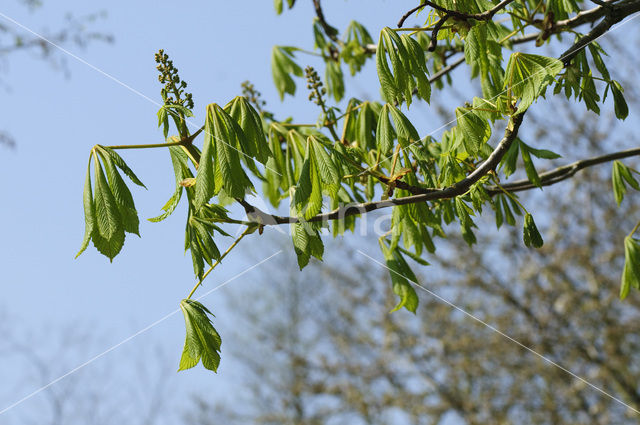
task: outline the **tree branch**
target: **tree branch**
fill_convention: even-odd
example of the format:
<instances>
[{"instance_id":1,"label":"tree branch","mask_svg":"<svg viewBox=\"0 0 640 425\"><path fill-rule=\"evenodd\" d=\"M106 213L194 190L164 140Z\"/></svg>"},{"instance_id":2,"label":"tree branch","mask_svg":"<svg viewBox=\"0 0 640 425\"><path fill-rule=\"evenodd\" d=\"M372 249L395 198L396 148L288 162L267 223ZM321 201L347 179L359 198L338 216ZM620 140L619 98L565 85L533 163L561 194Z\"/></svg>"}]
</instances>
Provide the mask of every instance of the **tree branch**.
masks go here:
<instances>
[{"instance_id":1,"label":"tree branch","mask_svg":"<svg viewBox=\"0 0 640 425\"><path fill-rule=\"evenodd\" d=\"M467 192L469 188L483 177L496 168L516 137L524 116L524 112L511 117L503 138L485 162L464 179L444 189L422 189L431 191L427 193L380 201L345 205L327 213L317 215L307 220L309 222L325 222L370 212L376 210L396 206L457 197ZM291 224L300 222L298 217L275 216L262 211L242 199L237 200L244 207L249 221L265 225Z\"/></svg>"},{"instance_id":2,"label":"tree branch","mask_svg":"<svg viewBox=\"0 0 640 425\"><path fill-rule=\"evenodd\" d=\"M406 19L414 13L425 6L429 6L452 17L463 20L472 19L482 21L487 21L493 18L496 13L507 6L507 5L514 0L504 0L492 8L486 11L480 13L472 14L465 13L453 10L450 10L436 4L428 0L425 0L422 4L410 10L402 16L397 25L398 27L402 27Z\"/></svg>"},{"instance_id":3,"label":"tree branch","mask_svg":"<svg viewBox=\"0 0 640 425\"><path fill-rule=\"evenodd\" d=\"M546 30L549 35L559 33L565 30L574 28L587 23L591 23L613 12L620 12L625 13L625 17L635 12L627 12L626 11L635 7L637 12L640 2L637 0L628 0L617 3L618 0L610 0L605 2L603 6L600 6L578 13L575 17L555 22L550 29ZM529 42L535 40L545 31L540 32L523 36L512 40L512 44L519 44Z\"/></svg>"},{"instance_id":4,"label":"tree branch","mask_svg":"<svg viewBox=\"0 0 640 425\"><path fill-rule=\"evenodd\" d=\"M562 166L539 175L542 186L549 186L574 176L579 171L592 166L620 159L636 156L640 156L640 148L635 148L582 160L581 160ZM505 190L509 192L515 192L533 189L538 187L531 183L527 178L502 185L500 187L496 186L487 187L486 190L491 196L501 193Z\"/></svg>"},{"instance_id":5,"label":"tree branch","mask_svg":"<svg viewBox=\"0 0 640 425\"><path fill-rule=\"evenodd\" d=\"M324 16L320 0L313 0L313 3L317 18L325 33L331 40L337 43L338 39L337 35L338 33L337 29L330 25L329 25Z\"/></svg>"}]
</instances>

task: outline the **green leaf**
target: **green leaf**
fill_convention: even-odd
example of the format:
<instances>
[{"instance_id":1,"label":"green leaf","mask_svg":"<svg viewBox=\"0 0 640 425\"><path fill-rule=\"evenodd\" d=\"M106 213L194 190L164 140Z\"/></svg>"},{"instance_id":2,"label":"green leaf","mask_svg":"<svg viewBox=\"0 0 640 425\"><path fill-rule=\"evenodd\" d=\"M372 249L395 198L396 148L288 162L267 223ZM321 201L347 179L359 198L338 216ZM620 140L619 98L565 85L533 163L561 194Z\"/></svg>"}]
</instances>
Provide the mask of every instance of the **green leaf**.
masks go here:
<instances>
[{"instance_id":1,"label":"green leaf","mask_svg":"<svg viewBox=\"0 0 640 425\"><path fill-rule=\"evenodd\" d=\"M125 231L139 236L139 221L133 198L127 186L118 172L109 155L104 155L101 149L99 151L105 166L111 191L117 204L123 226Z\"/></svg>"},{"instance_id":2,"label":"green leaf","mask_svg":"<svg viewBox=\"0 0 640 425\"><path fill-rule=\"evenodd\" d=\"M624 241L625 253L625 262L621 280L620 298L623 299L627 296L631 288L640 289L640 240L627 236Z\"/></svg>"},{"instance_id":3,"label":"green leaf","mask_svg":"<svg viewBox=\"0 0 640 425\"><path fill-rule=\"evenodd\" d=\"M296 86L295 83L290 75L291 74L301 77L303 76L302 68L296 64L293 60L294 57L293 52L297 49L293 47L278 46L274 46L272 51L271 64L274 83L282 101L285 94L295 95Z\"/></svg>"},{"instance_id":4,"label":"green leaf","mask_svg":"<svg viewBox=\"0 0 640 425\"><path fill-rule=\"evenodd\" d=\"M344 78L342 70L339 62L333 60L329 60L326 62L325 79L327 85L328 91L334 98L338 102L343 98L345 90L344 83Z\"/></svg>"},{"instance_id":5,"label":"green leaf","mask_svg":"<svg viewBox=\"0 0 640 425\"><path fill-rule=\"evenodd\" d=\"M524 226L523 238L524 242L527 247L532 247L539 248L543 246L543 240L530 213L526 213L525 217Z\"/></svg>"},{"instance_id":6,"label":"green leaf","mask_svg":"<svg viewBox=\"0 0 640 425\"><path fill-rule=\"evenodd\" d=\"M612 182L615 200L618 205L619 206L622 201L627 190L625 183L625 181L633 188L636 190L640 190L640 186L633 176L629 168L619 161L617 160L613 162L612 177Z\"/></svg>"},{"instance_id":7,"label":"green leaf","mask_svg":"<svg viewBox=\"0 0 640 425\"><path fill-rule=\"evenodd\" d=\"M94 198L96 221L97 226L93 234L93 239L95 247L112 261L122 248L125 238L123 225L117 203L108 184L101 165L95 156L95 165L94 172L96 189Z\"/></svg>"},{"instance_id":8,"label":"green leaf","mask_svg":"<svg viewBox=\"0 0 640 425\"><path fill-rule=\"evenodd\" d=\"M300 270L302 270L309 262L311 256L313 256L320 260L322 260L324 249L318 230L313 228L311 224L304 221L302 221L291 225L292 237L295 252L297 255L297 259Z\"/></svg>"},{"instance_id":9,"label":"green leaf","mask_svg":"<svg viewBox=\"0 0 640 425\"><path fill-rule=\"evenodd\" d=\"M563 69L563 64L559 59L542 56L517 52L512 54L507 65L505 76L504 87L521 100L518 106L518 112L523 112L540 96L544 96L547 86L554 81L554 77Z\"/></svg>"},{"instance_id":10,"label":"green leaf","mask_svg":"<svg viewBox=\"0 0 640 425\"><path fill-rule=\"evenodd\" d=\"M78 258L87 248L96 225L95 220L95 206L92 191L90 169L90 162L87 170L83 195L83 201L85 221L85 233L81 247L75 258ZM93 154L93 152L88 160L91 161Z\"/></svg>"},{"instance_id":11,"label":"green leaf","mask_svg":"<svg viewBox=\"0 0 640 425\"><path fill-rule=\"evenodd\" d=\"M332 184L336 185L340 183L340 175L337 166L324 149L324 145L314 136L310 136L307 141L311 143L317 163L319 174L323 182L327 184Z\"/></svg>"},{"instance_id":12,"label":"green leaf","mask_svg":"<svg viewBox=\"0 0 640 425\"><path fill-rule=\"evenodd\" d=\"M110 148L103 146L98 147L108 154L111 159L115 165L119 168L130 178L133 183L146 189L146 187L129 167L116 151Z\"/></svg>"},{"instance_id":13,"label":"green leaf","mask_svg":"<svg viewBox=\"0 0 640 425\"><path fill-rule=\"evenodd\" d=\"M214 118L215 114L214 104L207 106L207 114L205 122L204 139L202 152L196 177L195 194L195 209L199 208L211 199L216 191L215 185L216 143L217 138Z\"/></svg>"},{"instance_id":14,"label":"green leaf","mask_svg":"<svg viewBox=\"0 0 640 425\"><path fill-rule=\"evenodd\" d=\"M541 182L539 176L531 159L530 153L527 145L523 143L521 145L521 153L524 165L525 170L529 181L537 187L542 187Z\"/></svg>"},{"instance_id":15,"label":"green leaf","mask_svg":"<svg viewBox=\"0 0 640 425\"><path fill-rule=\"evenodd\" d=\"M396 133L389 118L389 104L385 104L381 110L378 120L376 134L376 145L380 153L385 156L389 154L393 148L395 137L396 139Z\"/></svg>"},{"instance_id":16,"label":"green leaf","mask_svg":"<svg viewBox=\"0 0 640 425\"><path fill-rule=\"evenodd\" d=\"M214 316L208 309L199 302L189 299L184 299L179 303L185 319L186 335L185 342L182 356L179 365L179 371L185 370L196 366L201 359L205 368L216 372L220 362L220 355L221 339L218 333L213 326L210 316Z\"/></svg>"},{"instance_id":17,"label":"green leaf","mask_svg":"<svg viewBox=\"0 0 640 425\"><path fill-rule=\"evenodd\" d=\"M392 283L392 287L394 292L400 299L397 305L390 312L394 312L404 307L409 311L415 313L419 302L418 297L411 283L417 284L417 278L404 259L398 249L391 250L384 241L380 241L380 246L386 261L386 265L390 272Z\"/></svg>"},{"instance_id":18,"label":"green leaf","mask_svg":"<svg viewBox=\"0 0 640 425\"><path fill-rule=\"evenodd\" d=\"M298 216L303 215L304 219L307 220L319 213L322 207L322 185L316 157L316 151L312 143L311 138L308 138L305 156L300 175L293 198L293 205Z\"/></svg>"},{"instance_id":19,"label":"green leaf","mask_svg":"<svg viewBox=\"0 0 640 425\"><path fill-rule=\"evenodd\" d=\"M629 112L628 106L624 97L622 93L624 91L621 85L617 81L613 81L609 88L611 88L614 100L614 106L615 114L618 119L624 120L628 116Z\"/></svg>"},{"instance_id":20,"label":"green leaf","mask_svg":"<svg viewBox=\"0 0 640 425\"><path fill-rule=\"evenodd\" d=\"M487 142L491 135L491 128L488 122L476 113L475 111L462 108L456 108L457 127L458 139L461 139L467 152L471 155L477 155L483 144Z\"/></svg>"},{"instance_id":21,"label":"green leaf","mask_svg":"<svg viewBox=\"0 0 640 425\"><path fill-rule=\"evenodd\" d=\"M278 15L282 14L283 10L283 0L274 0L274 6L275 10Z\"/></svg>"},{"instance_id":22,"label":"green leaf","mask_svg":"<svg viewBox=\"0 0 640 425\"><path fill-rule=\"evenodd\" d=\"M419 134L413 125L409 120L399 109L392 105L389 105L389 111L393 120L396 129L398 141L403 148L407 148L412 144L420 140Z\"/></svg>"},{"instance_id":23,"label":"green leaf","mask_svg":"<svg viewBox=\"0 0 640 425\"><path fill-rule=\"evenodd\" d=\"M241 137L240 140L242 147L242 151L249 156L256 159L262 164L266 163L271 154L262 126L262 121L258 113L244 96L238 96L226 105L224 109L236 122L242 130L242 134L246 137Z\"/></svg>"}]
</instances>

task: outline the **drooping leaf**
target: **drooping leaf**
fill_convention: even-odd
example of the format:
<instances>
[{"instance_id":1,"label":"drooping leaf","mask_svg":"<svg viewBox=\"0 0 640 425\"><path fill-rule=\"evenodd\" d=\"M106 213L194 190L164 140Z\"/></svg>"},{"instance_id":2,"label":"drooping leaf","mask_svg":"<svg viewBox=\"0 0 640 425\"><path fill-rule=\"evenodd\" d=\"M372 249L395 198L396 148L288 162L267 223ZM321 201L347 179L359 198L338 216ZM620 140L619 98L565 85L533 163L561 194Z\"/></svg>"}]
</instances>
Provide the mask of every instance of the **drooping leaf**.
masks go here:
<instances>
[{"instance_id":1,"label":"drooping leaf","mask_svg":"<svg viewBox=\"0 0 640 425\"><path fill-rule=\"evenodd\" d=\"M476 155L480 150L483 144L487 142L491 135L491 128L488 122L479 115L473 110L467 110L463 108L456 108L457 127L457 138L461 140L467 152L471 155Z\"/></svg>"},{"instance_id":2,"label":"drooping leaf","mask_svg":"<svg viewBox=\"0 0 640 425\"><path fill-rule=\"evenodd\" d=\"M300 270L302 270L308 263L312 255L321 261L324 251L324 247L318 231L310 223L303 221L291 225L292 237L295 252L297 255L297 259Z\"/></svg>"},{"instance_id":3,"label":"drooping leaf","mask_svg":"<svg viewBox=\"0 0 640 425\"><path fill-rule=\"evenodd\" d=\"M533 247L538 248L542 247L544 242L530 213L526 213L525 217L524 226L523 238L524 242L527 247Z\"/></svg>"},{"instance_id":4,"label":"drooping leaf","mask_svg":"<svg viewBox=\"0 0 640 425\"><path fill-rule=\"evenodd\" d=\"M300 77L302 77L303 73L302 68L293 61L294 56L293 53L296 49L294 47L274 46L272 51L271 64L274 83L281 99L284 99L285 94L295 95L296 86L290 74Z\"/></svg>"},{"instance_id":5,"label":"drooping leaf","mask_svg":"<svg viewBox=\"0 0 640 425\"><path fill-rule=\"evenodd\" d=\"M90 161L87 169L83 195L83 201L85 221L85 232L82 244L80 249L74 258L78 258L87 248L96 226L95 219L95 207L92 190L90 170ZM88 160L91 161L93 154L93 152Z\"/></svg>"},{"instance_id":6,"label":"drooping leaf","mask_svg":"<svg viewBox=\"0 0 640 425\"><path fill-rule=\"evenodd\" d=\"M96 222L96 228L93 234L93 240L95 247L112 261L122 248L125 239L124 228L120 215L116 201L107 182L103 169L97 157L94 156L95 162L94 172L95 184L95 192L94 199Z\"/></svg>"},{"instance_id":7,"label":"drooping leaf","mask_svg":"<svg viewBox=\"0 0 640 425\"><path fill-rule=\"evenodd\" d=\"M417 284L417 278L404 259L398 249L390 249L381 239L380 246L385 258L387 268L389 269L392 282L392 287L394 292L400 299L397 305L390 311L394 312L404 307L409 311L415 313L419 302L418 297L411 283Z\"/></svg>"},{"instance_id":8,"label":"drooping leaf","mask_svg":"<svg viewBox=\"0 0 640 425\"><path fill-rule=\"evenodd\" d=\"M554 81L554 77L563 69L563 65L560 60L553 58L531 54L517 52L512 54L507 65L504 83L504 88L508 90L520 100L518 107L518 112L523 112L540 96L544 96L546 87Z\"/></svg>"},{"instance_id":9,"label":"drooping leaf","mask_svg":"<svg viewBox=\"0 0 640 425\"><path fill-rule=\"evenodd\" d=\"M226 105L224 109L236 122L240 127L245 137L241 138L242 145L242 151L249 156L259 161L260 163L265 164L271 155L267 141L262 128L262 122L258 113L244 96L238 96Z\"/></svg>"},{"instance_id":10,"label":"drooping leaf","mask_svg":"<svg viewBox=\"0 0 640 425\"><path fill-rule=\"evenodd\" d=\"M620 205L627 190L625 182L636 190L640 190L640 185L633 176L629 168L619 161L617 160L613 162L612 177L612 181L614 196L617 204Z\"/></svg>"},{"instance_id":11,"label":"drooping leaf","mask_svg":"<svg viewBox=\"0 0 640 425\"><path fill-rule=\"evenodd\" d=\"M626 298L631 288L640 289L640 240L636 239L629 235L630 236L625 237L624 243L625 253L625 262L621 280L620 298L622 299Z\"/></svg>"},{"instance_id":12,"label":"drooping leaf","mask_svg":"<svg viewBox=\"0 0 640 425\"><path fill-rule=\"evenodd\" d=\"M110 156L101 150L97 150L103 160L105 166L110 188L119 211L121 221L125 231L139 236L139 220L132 196L124 181L118 172Z\"/></svg>"},{"instance_id":13,"label":"drooping leaf","mask_svg":"<svg viewBox=\"0 0 640 425\"><path fill-rule=\"evenodd\" d=\"M622 93L624 91L621 85L617 81L613 81L609 88L611 88L614 100L614 106L615 114L617 118L623 120L627 117L629 113L629 109L625 99Z\"/></svg>"},{"instance_id":14,"label":"drooping leaf","mask_svg":"<svg viewBox=\"0 0 640 425\"><path fill-rule=\"evenodd\" d=\"M201 359L205 368L216 372L220 362L220 355L221 339L218 333L213 326L210 316L214 316L207 308L197 301L189 299L183 299L180 304L181 309L185 320L186 334L184 347L178 370L180 371L195 367Z\"/></svg>"},{"instance_id":15,"label":"drooping leaf","mask_svg":"<svg viewBox=\"0 0 640 425\"><path fill-rule=\"evenodd\" d=\"M376 144L379 151L382 155L388 155L393 148L395 137L396 139L396 133L391 123L389 116L389 104L385 104L381 110L377 124L376 137Z\"/></svg>"},{"instance_id":16,"label":"drooping leaf","mask_svg":"<svg viewBox=\"0 0 640 425\"><path fill-rule=\"evenodd\" d=\"M344 82L344 78L342 70L340 63L333 60L326 61L326 67L325 78L327 85L328 93L332 95L337 103L343 98L345 91Z\"/></svg>"},{"instance_id":17,"label":"drooping leaf","mask_svg":"<svg viewBox=\"0 0 640 425\"><path fill-rule=\"evenodd\" d=\"M420 139L418 132L410 121L399 109L392 105L389 105L389 111L393 120L396 130L398 141L403 148L407 148L415 142L419 141Z\"/></svg>"}]
</instances>

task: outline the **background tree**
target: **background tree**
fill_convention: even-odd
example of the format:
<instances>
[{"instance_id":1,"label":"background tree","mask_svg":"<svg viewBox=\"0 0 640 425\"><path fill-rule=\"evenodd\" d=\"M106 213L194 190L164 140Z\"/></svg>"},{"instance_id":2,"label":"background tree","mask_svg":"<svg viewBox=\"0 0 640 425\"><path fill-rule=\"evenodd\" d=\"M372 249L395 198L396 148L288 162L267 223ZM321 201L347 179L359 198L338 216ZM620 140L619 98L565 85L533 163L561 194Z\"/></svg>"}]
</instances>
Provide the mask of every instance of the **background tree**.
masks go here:
<instances>
[{"instance_id":1,"label":"background tree","mask_svg":"<svg viewBox=\"0 0 640 425\"><path fill-rule=\"evenodd\" d=\"M295 77L305 76L310 97L321 111L317 125L278 118L263 109L250 87L223 107L215 102L207 106L205 124L190 130L193 101L176 67L163 50L156 54L164 104L157 114L167 142L145 145L94 146L90 153L84 193L85 235L79 254L92 244L111 260L121 251L127 233L139 234L139 221L133 200L121 172L138 185L144 186L116 151L120 149L169 148L176 178L176 190L155 222L168 217L186 194L188 214L184 247L190 251L197 282L180 305L184 314L187 333L180 369L192 368L199 362L215 372L219 363L220 337L212 325L210 311L192 297L207 276L243 238L267 226L290 225L299 268L305 267L312 256L321 259L325 249L319 232L330 223L334 236L354 228L356 216L387 208L393 209L391 231L379 241L398 301L395 308L415 312L418 305L414 275L408 265L408 257L423 263L422 253L435 250L434 241L457 223L464 240L470 245L478 243L474 228L483 209L493 209L497 225L515 225L514 213L524 215L523 244L539 249L544 243L531 214L515 193L546 186L573 176L580 169L613 160L613 190L619 204L628 188L640 189L633 170L617 160L640 154L638 147L594 156L594 151L572 150L589 156L578 162L539 174L531 157L553 160L559 156L519 130L538 98L550 93L583 102L588 110L599 113L607 95L613 99L615 117L625 119L629 111L621 84L612 77L597 40L619 22L640 10L639 0L598 2L594 8L575 2L545 4L526 0L506 0L496 3L471 1L435 3L427 1L404 13L396 28L383 27L376 45L364 26L354 21L341 33L328 23L319 1L315 1L315 53L321 57L325 71L324 84L315 68L298 66L299 47L274 46L272 58L274 81L281 97L295 93ZM478 79L477 95L455 110L457 125L436 140L430 133L422 138L405 108L419 101L429 102L433 91L446 88L451 70L466 62L472 78ZM342 63L356 75L374 54L383 103L351 98L342 110L337 103L346 95ZM625 257L620 294L623 299L632 287L640 287L640 242L633 237L639 225L631 225L624 240ZM250 196L259 182L274 208L287 198L291 212L286 216L267 213L253 205ZM245 231L222 253L214 240L239 223ZM416 12L429 10L423 25L402 29L405 21ZM549 43L558 47L556 58L524 52ZM224 207L232 203L242 207L247 217L243 220ZM519 169L524 169L527 179L506 181ZM204 139L201 149L193 143L202 132ZM179 135L168 138L171 122ZM494 130L504 130L502 136L492 137ZM276 2L276 10L282 12L282 2ZM478 246L479 257L487 248ZM562 40L570 33L574 41Z\"/></svg>"}]
</instances>

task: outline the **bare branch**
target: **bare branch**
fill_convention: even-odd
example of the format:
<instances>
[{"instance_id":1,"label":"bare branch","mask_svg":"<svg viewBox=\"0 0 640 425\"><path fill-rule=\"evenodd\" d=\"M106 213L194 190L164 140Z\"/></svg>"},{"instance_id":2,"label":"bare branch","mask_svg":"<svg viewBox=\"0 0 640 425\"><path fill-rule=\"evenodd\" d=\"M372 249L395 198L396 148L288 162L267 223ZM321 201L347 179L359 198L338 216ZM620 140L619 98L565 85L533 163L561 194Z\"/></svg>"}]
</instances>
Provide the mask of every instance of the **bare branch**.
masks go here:
<instances>
[{"instance_id":1,"label":"bare branch","mask_svg":"<svg viewBox=\"0 0 640 425\"><path fill-rule=\"evenodd\" d=\"M507 6L507 5L514 0L504 0L489 10L480 13L472 14L465 13L453 10L450 10L436 4L428 0L425 0L423 3L407 12L402 16L397 25L401 28L406 19L414 13L425 6L429 6L452 17L463 20L472 19L483 21L491 20L496 13Z\"/></svg>"},{"instance_id":2,"label":"bare branch","mask_svg":"<svg viewBox=\"0 0 640 425\"><path fill-rule=\"evenodd\" d=\"M620 159L636 156L640 156L640 148L636 148L581 160L562 166L539 175L542 186L549 186L574 176L579 171L592 166ZM515 192L533 189L537 187L527 179L524 179L501 185L501 187L495 186L487 187L486 190L492 196L501 193L505 190L509 192Z\"/></svg>"}]
</instances>

